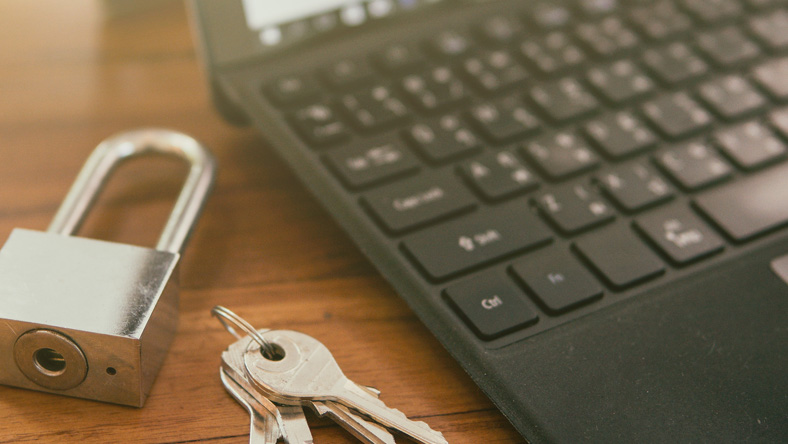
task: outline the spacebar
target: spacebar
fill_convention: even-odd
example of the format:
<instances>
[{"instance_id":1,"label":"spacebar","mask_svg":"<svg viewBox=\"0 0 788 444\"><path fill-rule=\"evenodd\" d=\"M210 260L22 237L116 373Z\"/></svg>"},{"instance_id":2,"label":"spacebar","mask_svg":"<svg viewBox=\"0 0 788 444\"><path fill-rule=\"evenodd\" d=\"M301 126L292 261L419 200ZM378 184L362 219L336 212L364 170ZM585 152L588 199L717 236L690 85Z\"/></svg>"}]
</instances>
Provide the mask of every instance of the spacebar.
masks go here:
<instances>
[{"instance_id":1,"label":"spacebar","mask_svg":"<svg viewBox=\"0 0 788 444\"><path fill-rule=\"evenodd\" d=\"M696 206L708 216L733 239L737 241L745 241L788 223L788 163L784 163L758 174L716 189L699 196L695 200Z\"/></svg>"}]
</instances>

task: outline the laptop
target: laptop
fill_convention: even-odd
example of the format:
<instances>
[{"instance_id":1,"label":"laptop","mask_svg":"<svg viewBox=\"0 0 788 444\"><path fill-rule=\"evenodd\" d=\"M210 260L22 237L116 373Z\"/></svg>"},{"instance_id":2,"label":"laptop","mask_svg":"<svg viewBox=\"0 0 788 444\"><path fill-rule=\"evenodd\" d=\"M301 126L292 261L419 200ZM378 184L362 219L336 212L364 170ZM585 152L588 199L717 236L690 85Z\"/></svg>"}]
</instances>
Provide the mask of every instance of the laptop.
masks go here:
<instances>
[{"instance_id":1,"label":"laptop","mask_svg":"<svg viewBox=\"0 0 788 444\"><path fill-rule=\"evenodd\" d=\"M228 122L254 126L483 391L529 442L784 442L788 436L788 2L783 0L622 0L477 1L447 0L192 0L191 9L215 105Z\"/></svg>"}]
</instances>

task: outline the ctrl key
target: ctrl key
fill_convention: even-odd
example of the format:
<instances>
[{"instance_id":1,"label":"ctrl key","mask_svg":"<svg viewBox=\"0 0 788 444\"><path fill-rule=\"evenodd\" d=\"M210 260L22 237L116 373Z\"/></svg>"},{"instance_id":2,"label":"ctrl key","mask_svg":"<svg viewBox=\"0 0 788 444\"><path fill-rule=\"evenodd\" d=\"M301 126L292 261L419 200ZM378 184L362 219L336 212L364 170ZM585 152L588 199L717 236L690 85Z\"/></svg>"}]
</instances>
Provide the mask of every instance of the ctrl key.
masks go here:
<instances>
[{"instance_id":1,"label":"ctrl key","mask_svg":"<svg viewBox=\"0 0 788 444\"><path fill-rule=\"evenodd\" d=\"M445 290L445 295L452 305L480 338L487 340L491 340L518 329L531 325L538 320L538 316L525 300L525 296L504 274L493 271L489 271L452 285Z\"/></svg>"}]
</instances>

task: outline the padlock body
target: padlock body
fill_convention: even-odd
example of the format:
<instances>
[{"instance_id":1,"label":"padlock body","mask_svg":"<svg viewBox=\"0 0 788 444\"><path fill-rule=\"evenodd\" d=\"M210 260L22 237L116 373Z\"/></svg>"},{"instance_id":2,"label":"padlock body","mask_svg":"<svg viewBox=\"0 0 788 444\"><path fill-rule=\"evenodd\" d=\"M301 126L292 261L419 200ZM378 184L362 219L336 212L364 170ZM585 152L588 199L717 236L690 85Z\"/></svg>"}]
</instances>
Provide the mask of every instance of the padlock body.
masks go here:
<instances>
[{"instance_id":1,"label":"padlock body","mask_svg":"<svg viewBox=\"0 0 788 444\"><path fill-rule=\"evenodd\" d=\"M123 244L21 229L15 229L0 252L0 384L138 407L143 405L177 329L178 309L178 254Z\"/></svg>"}]
</instances>

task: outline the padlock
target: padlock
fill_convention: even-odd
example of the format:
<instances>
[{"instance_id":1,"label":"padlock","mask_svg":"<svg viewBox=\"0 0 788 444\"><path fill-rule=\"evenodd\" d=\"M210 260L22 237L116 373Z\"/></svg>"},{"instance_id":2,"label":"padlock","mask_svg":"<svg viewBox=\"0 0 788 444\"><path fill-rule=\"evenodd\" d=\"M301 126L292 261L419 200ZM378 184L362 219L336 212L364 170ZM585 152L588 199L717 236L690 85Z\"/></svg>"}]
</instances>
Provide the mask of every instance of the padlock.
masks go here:
<instances>
[{"instance_id":1,"label":"padlock","mask_svg":"<svg viewBox=\"0 0 788 444\"><path fill-rule=\"evenodd\" d=\"M120 134L103 141L90 156L46 232L14 229L0 252L0 384L138 407L143 405L177 329L178 313L178 261L213 184L217 165L210 152L198 142L185 134L159 129L143 129ZM72 236L79 228L114 168L123 160L148 154L163 154L185 159L190 165L190 170L167 223L155 249Z\"/></svg>"}]
</instances>

